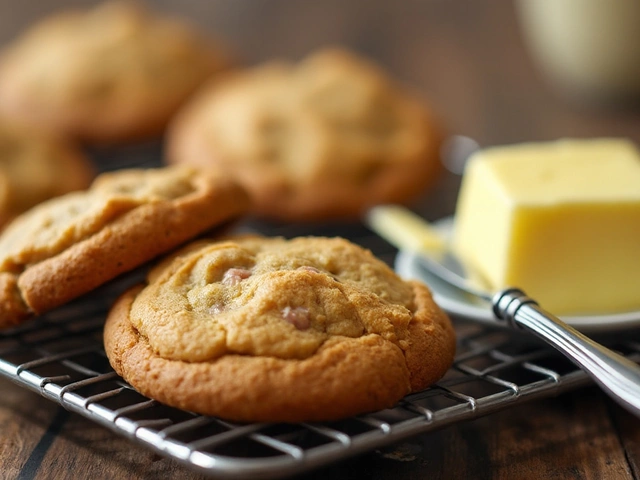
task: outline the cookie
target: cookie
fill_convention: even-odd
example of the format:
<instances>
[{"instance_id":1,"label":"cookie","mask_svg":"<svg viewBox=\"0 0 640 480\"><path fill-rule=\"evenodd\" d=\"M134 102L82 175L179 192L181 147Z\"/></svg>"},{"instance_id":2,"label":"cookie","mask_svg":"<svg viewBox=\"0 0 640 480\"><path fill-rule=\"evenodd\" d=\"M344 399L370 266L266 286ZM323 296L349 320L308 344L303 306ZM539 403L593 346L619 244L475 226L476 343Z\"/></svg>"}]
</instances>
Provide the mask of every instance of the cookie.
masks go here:
<instances>
[{"instance_id":1,"label":"cookie","mask_svg":"<svg viewBox=\"0 0 640 480\"><path fill-rule=\"evenodd\" d=\"M93 183L90 189L61 196L37 205L11 222L0 236L0 328L16 324L34 314L41 314L67 302L175 247L203 232L244 212L248 205L248 198L243 189L223 175L212 170L201 172L188 167L157 169L133 169L101 174Z\"/></svg>"},{"instance_id":2,"label":"cookie","mask_svg":"<svg viewBox=\"0 0 640 480\"><path fill-rule=\"evenodd\" d=\"M381 203L411 203L430 186L441 170L438 154L442 139L441 128L424 102L392 80L382 69L353 53L338 49L327 49L314 54L297 64L273 62L247 70L235 72L216 82L206 86L178 113L168 129L167 162L203 165L220 165L236 176L252 195L255 215L266 219L295 222L356 219L369 207Z\"/></svg>"},{"instance_id":3,"label":"cookie","mask_svg":"<svg viewBox=\"0 0 640 480\"><path fill-rule=\"evenodd\" d=\"M147 284L130 289L119 298L108 315L104 333L105 350L115 371L144 395L178 408L237 421L295 422L331 420L390 407L408 393L426 388L440 378L451 365L455 347L454 332L448 318L434 302L426 285L401 279L369 251L340 238L300 237L289 240L276 237L239 237L222 240L199 241L163 261L150 273Z\"/></svg>"},{"instance_id":4,"label":"cookie","mask_svg":"<svg viewBox=\"0 0 640 480\"><path fill-rule=\"evenodd\" d=\"M219 47L201 37L187 24L170 16L152 12L132 3L113 1L85 10L69 10L47 17L27 30L3 51L0 57L0 111L16 119L91 143L115 143L159 135L178 106L207 78L227 65L229 60Z\"/></svg>"},{"instance_id":5,"label":"cookie","mask_svg":"<svg viewBox=\"0 0 640 480\"><path fill-rule=\"evenodd\" d=\"M41 132L16 126L9 121L0 119L0 229L17 215L50 198L74 191L88 188L94 176L94 169L90 160L74 145L67 141L47 135Z\"/></svg>"}]
</instances>

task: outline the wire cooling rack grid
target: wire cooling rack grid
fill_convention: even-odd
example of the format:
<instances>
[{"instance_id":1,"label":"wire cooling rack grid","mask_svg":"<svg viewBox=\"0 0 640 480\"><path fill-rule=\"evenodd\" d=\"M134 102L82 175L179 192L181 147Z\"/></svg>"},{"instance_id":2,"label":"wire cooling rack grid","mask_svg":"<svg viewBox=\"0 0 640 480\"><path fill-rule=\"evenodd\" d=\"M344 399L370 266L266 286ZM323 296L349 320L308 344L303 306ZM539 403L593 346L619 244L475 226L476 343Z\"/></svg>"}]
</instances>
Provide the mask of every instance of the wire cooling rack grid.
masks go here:
<instances>
[{"instance_id":1,"label":"wire cooling rack grid","mask_svg":"<svg viewBox=\"0 0 640 480\"><path fill-rule=\"evenodd\" d=\"M515 333L457 321L459 342L457 357L453 366L443 379L432 388L406 397L394 408L337 422L306 424L237 424L193 414L164 406L137 393L112 371L103 350L101 336L105 313L115 296L134 279L127 277L111 284L76 302L0 335L0 374L22 386L34 391L72 411L84 416L158 452L218 478L279 478L303 472L366 451L388 445L408 437L474 418L537 398L554 395L590 383L586 376L552 350ZM625 334L624 340L611 346L634 359L640 358L640 339Z\"/></svg>"},{"instance_id":2,"label":"wire cooling rack grid","mask_svg":"<svg viewBox=\"0 0 640 480\"><path fill-rule=\"evenodd\" d=\"M514 332L456 321L458 348L455 363L443 379L430 389L406 397L394 408L337 422L306 424L236 424L167 407L138 394L111 369L102 346L102 328L107 310L117 295L140 278L142 271L137 271L101 288L73 303L14 329L0 332L0 375L108 428L115 432L204 473L223 479L251 478L256 479L280 478L304 472L367 451L389 445L409 437L475 418L538 398L555 395L590 383L588 377L551 349ZM395 249L363 227L341 225L309 227L277 226L253 222L244 226L251 231L288 237L303 235L343 236L370 249L389 264L393 263ZM102 172L131 166L150 167L159 165L159 146L150 146L95 154ZM608 345L635 360L640 359L640 334L625 334L623 340Z\"/></svg>"}]
</instances>

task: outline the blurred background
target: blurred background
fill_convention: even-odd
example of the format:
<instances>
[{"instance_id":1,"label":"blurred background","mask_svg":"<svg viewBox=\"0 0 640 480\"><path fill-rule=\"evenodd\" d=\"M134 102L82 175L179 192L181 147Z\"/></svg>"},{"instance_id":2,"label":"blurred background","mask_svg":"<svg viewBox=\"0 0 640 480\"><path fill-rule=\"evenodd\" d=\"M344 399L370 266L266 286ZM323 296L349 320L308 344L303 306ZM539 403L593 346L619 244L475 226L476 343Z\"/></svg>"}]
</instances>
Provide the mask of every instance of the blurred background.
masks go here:
<instances>
[{"instance_id":1,"label":"blurred background","mask_svg":"<svg viewBox=\"0 0 640 480\"><path fill-rule=\"evenodd\" d=\"M569 100L553 89L537 67L525 45L514 2L443 0L404 0L400 2L377 0L327 0L320 2L289 0L147 0L150 7L185 17L203 30L218 37L248 63L253 64L276 57L297 59L319 47L338 44L347 46L377 61L398 79L413 87L426 98L452 132L472 137L482 145L549 139L565 136L590 136L615 135L640 140L640 116L637 108L589 105ZM6 44L28 25L48 14L68 6L86 6L98 3L94 1L16 2L0 0L0 44Z\"/></svg>"},{"instance_id":2,"label":"blurred background","mask_svg":"<svg viewBox=\"0 0 640 480\"><path fill-rule=\"evenodd\" d=\"M615 0L605 11L619 11L618 18L608 18L609 25L593 24L606 16L598 8L603 2L587 0L564 0L557 2L504 2L448 0L404 0L400 2L377 0L327 0L320 2L289 0L149 0L145 3L152 9L182 17L223 43L245 64L252 65L275 58L298 59L321 47L332 45L346 46L378 62L389 74L417 92L431 107L450 134L469 137L482 146L572 137L615 136L640 141L640 109L636 94L608 99L599 92L577 92L569 80L560 86L553 78L553 66L540 60L545 51L558 54L549 61L581 75L579 62L589 64L590 58L613 58L604 47L598 53L594 47L611 45L620 39L605 40L613 35L629 42L624 29L615 28L621 17L631 21L627 30L640 32L640 13L635 0ZM16 2L0 0L0 45L7 44L31 23L63 8L95 5L96 1ZM453 213L459 177L449 174L441 180L417 208L427 218L433 219ZM640 65L640 41L626 53L628 64ZM550 4L551 11L544 11L538 4ZM606 67L595 67L600 73Z\"/></svg>"}]
</instances>

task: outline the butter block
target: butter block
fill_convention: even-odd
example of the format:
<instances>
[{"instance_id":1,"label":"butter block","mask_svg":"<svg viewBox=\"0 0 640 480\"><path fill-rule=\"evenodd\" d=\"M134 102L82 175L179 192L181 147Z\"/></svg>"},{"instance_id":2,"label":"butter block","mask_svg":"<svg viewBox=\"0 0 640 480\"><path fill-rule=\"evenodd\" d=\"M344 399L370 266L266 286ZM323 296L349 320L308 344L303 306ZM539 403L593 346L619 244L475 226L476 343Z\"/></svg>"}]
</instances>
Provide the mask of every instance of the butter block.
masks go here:
<instances>
[{"instance_id":1,"label":"butter block","mask_svg":"<svg viewBox=\"0 0 640 480\"><path fill-rule=\"evenodd\" d=\"M518 286L548 310L557 314L597 314L640 309L640 154L634 144L626 139L564 139L552 142L532 143L489 148L478 152L471 157L465 170L456 208L452 240L454 250L472 264L495 290L509 286Z\"/></svg>"}]
</instances>

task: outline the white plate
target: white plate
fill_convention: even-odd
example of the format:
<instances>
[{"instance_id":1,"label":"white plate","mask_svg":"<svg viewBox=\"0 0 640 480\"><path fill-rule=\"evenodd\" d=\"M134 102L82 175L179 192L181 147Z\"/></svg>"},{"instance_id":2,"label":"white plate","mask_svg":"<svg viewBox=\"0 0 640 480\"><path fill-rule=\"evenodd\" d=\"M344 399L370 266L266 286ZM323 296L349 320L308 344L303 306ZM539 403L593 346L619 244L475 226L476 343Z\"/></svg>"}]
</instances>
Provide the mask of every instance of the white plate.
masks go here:
<instances>
[{"instance_id":1,"label":"white plate","mask_svg":"<svg viewBox=\"0 0 640 480\"><path fill-rule=\"evenodd\" d=\"M489 303L465 293L441 280L423 267L414 252L400 251L396 257L395 268L399 275L407 279L411 278L421 280L431 288L435 301L447 312L453 316L479 321L493 325L504 325L500 322L497 322L493 314ZM585 333L603 333L640 327L640 311L632 311L612 314L567 316L560 316L562 320ZM438 221L435 225L446 237L450 234L453 219L449 217Z\"/></svg>"}]
</instances>

